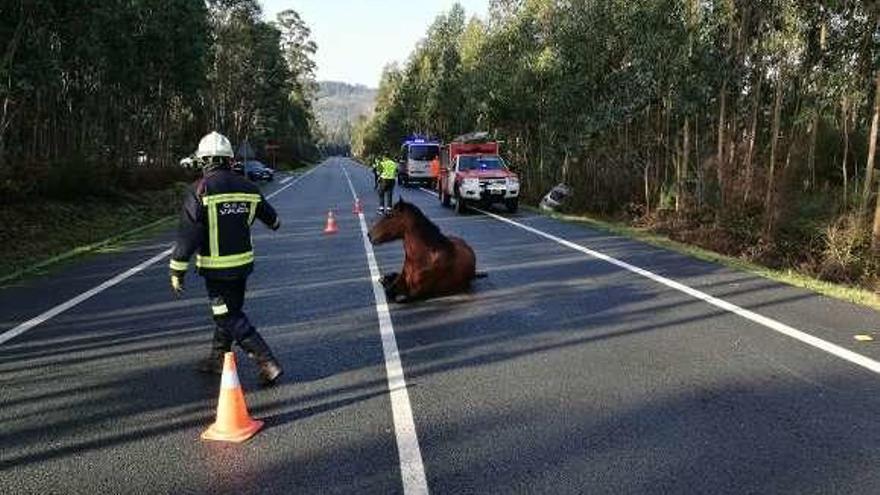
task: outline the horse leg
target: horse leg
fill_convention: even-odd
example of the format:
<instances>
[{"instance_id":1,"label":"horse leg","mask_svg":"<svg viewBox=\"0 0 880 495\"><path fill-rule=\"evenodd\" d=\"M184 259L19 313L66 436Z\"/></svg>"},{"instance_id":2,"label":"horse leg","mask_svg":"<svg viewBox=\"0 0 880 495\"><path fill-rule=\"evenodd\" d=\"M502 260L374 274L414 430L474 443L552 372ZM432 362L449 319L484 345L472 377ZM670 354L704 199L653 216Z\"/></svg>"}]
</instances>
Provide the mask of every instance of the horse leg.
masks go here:
<instances>
[{"instance_id":1,"label":"horse leg","mask_svg":"<svg viewBox=\"0 0 880 495\"><path fill-rule=\"evenodd\" d=\"M390 272L380 277L379 280L380 284L386 289L395 282L395 280L399 277L399 273L395 272Z\"/></svg>"}]
</instances>

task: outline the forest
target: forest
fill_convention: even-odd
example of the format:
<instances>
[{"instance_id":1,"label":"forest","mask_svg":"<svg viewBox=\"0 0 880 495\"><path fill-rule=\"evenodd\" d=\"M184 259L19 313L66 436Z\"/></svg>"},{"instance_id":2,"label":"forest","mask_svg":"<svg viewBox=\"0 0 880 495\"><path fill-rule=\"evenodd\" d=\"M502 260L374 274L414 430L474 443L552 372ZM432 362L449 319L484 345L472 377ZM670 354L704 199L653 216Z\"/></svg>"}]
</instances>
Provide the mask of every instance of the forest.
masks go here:
<instances>
[{"instance_id":1,"label":"forest","mask_svg":"<svg viewBox=\"0 0 880 495\"><path fill-rule=\"evenodd\" d=\"M0 2L0 197L5 204L37 196L64 198L111 194L118 189L164 188L181 174L178 160L193 153L200 137L213 129L225 134L236 144L247 138L259 151L269 142L280 147L279 155L289 163L316 158L313 110L315 44L309 38L309 29L295 10L282 11L274 22L264 22L260 5L256 0L109 0L78 2L40 0Z\"/></svg>"},{"instance_id":2,"label":"forest","mask_svg":"<svg viewBox=\"0 0 880 495\"><path fill-rule=\"evenodd\" d=\"M266 22L257 0L103 0L97 1L13 0L0 3L0 237L15 240L0 247L0 280L46 258L92 249L93 244L171 217L178 210L181 187L199 172L180 167L180 160L193 154L200 138L213 129L227 135L236 147L246 139L259 156L280 167L300 166L318 158L312 102L316 91L314 55L316 48L307 25L296 11L289 10ZM266 156L266 144L273 145L273 161Z\"/></svg>"},{"instance_id":3,"label":"forest","mask_svg":"<svg viewBox=\"0 0 880 495\"><path fill-rule=\"evenodd\" d=\"M794 270L831 281L880 289L880 205L877 201L876 144L880 106L880 7L876 2L787 0L493 0L487 18L469 17L459 5L437 17L406 62L385 67L373 117L358 124L351 139L354 152L365 159L397 150L402 137L415 131L446 139L475 130L486 130L503 142L505 159L522 175L526 196L534 203L553 185L565 181L575 192L567 212L598 215L661 233L672 238L773 267Z\"/></svg>"}]
</instances>

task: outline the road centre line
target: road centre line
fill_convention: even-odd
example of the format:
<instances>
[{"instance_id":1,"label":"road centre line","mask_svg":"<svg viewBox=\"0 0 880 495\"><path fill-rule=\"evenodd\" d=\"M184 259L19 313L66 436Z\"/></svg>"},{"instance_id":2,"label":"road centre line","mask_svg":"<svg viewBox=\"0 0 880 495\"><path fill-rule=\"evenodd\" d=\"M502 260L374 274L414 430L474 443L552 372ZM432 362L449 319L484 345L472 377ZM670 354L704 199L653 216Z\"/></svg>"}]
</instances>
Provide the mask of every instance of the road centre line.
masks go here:
<instances>
[{"instance_id":1,"label":"road centre line","mask_svg":"<svg viewBox=\"0 0 880 495\"><path fill-rule=\"evenodd\" d=\"M93 288L74 297L52 308L33 318L22 323L0 335L0 345L18 336L68 310L146 269L170 255L173 248L168 248L155 256L117 275ZM299 182L322 165L318 165L299 176L287 185L266 196L267 199L271 199L283 191Z\"/></svg>"},{"instance_id":2,"label":"road centre line","mask_svg":"<svg viewBox=\"0 0 880 495\"><path fill-rule=\"evenodd\" d=\"M370 273L380 329L394 423L404 494L409 495L428 494L428 489L420 449L409 397L389 309L383 288L378 282L380 275L374 252L368 237L368 231L364 213L358 213L359 222ZM355 190L348 172L344 165L340 164L355 202L359 197Z\"/></svg>"},{"instance_id":3,"label":"road centre line","mask_svg":"<svg viewBox=\"0 0 880 495\"><path fill-rule=\"evenodd\" d=\"M580 252L609 263L705 302L709 304L742 317L765 327L876 373L880 374L880 362L847 349L772 319L764 316L670 279L596 251L494 213L471 207L482 214L499 221L516 227ZM420 188L423 192L436 196L436 193L424 188Z\"/></svg>"}]
</instances>

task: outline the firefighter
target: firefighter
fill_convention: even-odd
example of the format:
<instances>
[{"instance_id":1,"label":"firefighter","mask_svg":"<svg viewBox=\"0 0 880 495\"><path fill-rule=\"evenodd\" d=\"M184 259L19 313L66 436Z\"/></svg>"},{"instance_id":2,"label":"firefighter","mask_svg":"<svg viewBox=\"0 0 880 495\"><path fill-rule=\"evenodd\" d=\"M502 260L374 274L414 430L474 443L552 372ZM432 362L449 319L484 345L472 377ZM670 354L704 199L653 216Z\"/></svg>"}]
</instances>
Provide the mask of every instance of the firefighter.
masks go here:
<instances>
[{"instance_id":1,"label":"firefighter","mask_svg":"<svg viewBox=\"0 0 880 495\"><path fill-rule=\"evenodd\" d=\"M379 166L379 179L380 181L378 189L379 197L379 213L389 213L393 205L393 193L395 182L397 178L398 166L396 162L387 157L383 157L380 161Z\"/></svg>"},{"instance_id":2,"label":"firefighter","mask_svg":"<svg viewBox=\"0 0 880 495\"><path fill-rule=\"evenodd\" d=\"M247 277L253 270L254 253L251 242L250 226L256 218L273 230L280 228L280 220L275 211L253 183L231 171L233 153L230 141L220 133L212 132L200 140L196 155L203 165L203 177L189 188L184 199L178 234L170 262L171 288L178 297L184 291L184 279L191 256L195 254L198 273L204 277L215 325L212 345L208 357L199 362L198 370L208 373L221 373L223 357L235 341L258 365L260 376L264 384L273 384L283 372L267 344L252 325L243 311Z\"/></svg>"},{"instance_id":3,"label":"firefighter","mask_svg":"<svg viewBox=\"0 0 880 495\"><path fill-rule=\"evenodd\" d=\"M434 157L430 165L431 175L433 183L432 184L434 190L439 190L439 182L440 172L441 166L439 157Z\"/></svg>"}]
</instances>

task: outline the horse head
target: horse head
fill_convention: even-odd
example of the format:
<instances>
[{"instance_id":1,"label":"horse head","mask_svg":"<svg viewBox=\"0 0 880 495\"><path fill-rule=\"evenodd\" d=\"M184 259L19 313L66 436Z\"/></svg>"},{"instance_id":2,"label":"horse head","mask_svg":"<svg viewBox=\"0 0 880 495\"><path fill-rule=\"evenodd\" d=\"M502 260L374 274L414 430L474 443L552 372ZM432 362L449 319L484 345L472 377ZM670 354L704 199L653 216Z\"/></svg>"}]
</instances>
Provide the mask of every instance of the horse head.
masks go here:
<instances>
[{"instance_id":1,"label":"horse head","mask_svg":"<svg viewBox=\"0 0 880 495\"><path fill-rule=\"evenodd\" d=\"M408 204L401 200L395 204L390 213L385 215L372 226L368 233L368 237L371 243L376 245L398 240L403 238L407 230L408 208Z\"/></svg>"}]
</instances>

